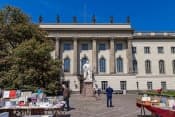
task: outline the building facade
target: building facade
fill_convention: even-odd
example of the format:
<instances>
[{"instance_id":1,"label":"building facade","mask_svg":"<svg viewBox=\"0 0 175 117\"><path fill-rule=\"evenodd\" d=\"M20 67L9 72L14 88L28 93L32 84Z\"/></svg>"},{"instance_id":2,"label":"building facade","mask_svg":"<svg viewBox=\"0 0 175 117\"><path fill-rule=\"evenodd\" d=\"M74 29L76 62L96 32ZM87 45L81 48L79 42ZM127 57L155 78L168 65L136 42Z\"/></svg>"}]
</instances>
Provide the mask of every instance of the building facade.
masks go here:
<instances>
[{"instance_id":1,"label":"building facade","mask_svg":"<svg viewBox=\"0 0 175 117\"><path fill-rule=\"evenodd\" d=\"M161 88L171 90L175 89L175 33L171 32L135 32L131 26L129 22L124 24L41 24L40 28L48 32L48 38L51 38L55 40L55 50L52 54L63 61L64 80L69 81L69 87L74 91L80 91L82 87L82 81L80 80L82 76L82 67L84 63L88 60L91 66L93 73L97 86L103 90L109 85L115 89L113 90L146 90L159 89Z\"/></svg>"}]
</instances>

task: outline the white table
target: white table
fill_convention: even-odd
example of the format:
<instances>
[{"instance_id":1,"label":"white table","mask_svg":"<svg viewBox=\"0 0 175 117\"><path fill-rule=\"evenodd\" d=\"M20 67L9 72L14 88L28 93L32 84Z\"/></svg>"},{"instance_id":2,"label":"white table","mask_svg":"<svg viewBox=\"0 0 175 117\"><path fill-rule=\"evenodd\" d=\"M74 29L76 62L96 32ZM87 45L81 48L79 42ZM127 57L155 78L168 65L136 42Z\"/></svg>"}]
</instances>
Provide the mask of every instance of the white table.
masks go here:
<instances>
[{"instance_id":1,"label":"white table","mask_svg":"<svg viewBox=\"0 0 175 117\"><path fill-rule=\"evenodd\" d=\"M62 115L66 114L61 110L63 110L63 106L61 107L54 107L56 106L49 107L45 107L29 106L15 106L13 107L4 107L0 108L0 112L9 112L9 116L11 117L15 117L17 115L26 116L31 115L29 116L33 115L45 115L45 114L47 115L51 113L51 115L60 115L64 114ZM40 116L42 117L44 116Z\"/></svg>"}]
</instances>

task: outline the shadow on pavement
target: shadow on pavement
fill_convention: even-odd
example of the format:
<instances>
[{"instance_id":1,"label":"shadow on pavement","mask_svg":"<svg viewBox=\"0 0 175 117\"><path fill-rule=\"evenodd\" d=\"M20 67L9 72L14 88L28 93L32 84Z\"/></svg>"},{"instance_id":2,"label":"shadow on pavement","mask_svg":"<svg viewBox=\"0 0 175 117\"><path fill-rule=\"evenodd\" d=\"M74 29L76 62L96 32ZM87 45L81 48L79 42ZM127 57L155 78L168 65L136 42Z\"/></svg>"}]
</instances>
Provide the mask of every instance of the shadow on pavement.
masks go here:
<instances>
[{"instance_id":1,"label":"shadow on pavement","mask_svg":"<svg viewBox=\"0 0 175 117\"><path fill-rule=\"evenodd\" d=\"M56 117L71 117L71 115L69 114L65 114L65 115L53 116Z\"/></svg>"},{"instance_id":2,"label":"shadow on pavement","mask_svg":"<svg viewBox=\"0 0 175 117\"><path fill-rule=\"evenodd\" d=\"M71 111L76 109L72 107L71 107L70 107L68 111L65 107L63 110L64 111L66 112Z\"/></svg>"},{"instance_id":3,"label":"shadow on pavement","mask_svg":"<svg viewBox=\"0 0 175 117\"><path fill-rule=\"evenodd\" d=\"M142 115L137 115L137 117L154 117L150 115L144 115L146 116Z\"/></svg>"},{"instance_id":4,"label":"shadow on pavement","mask_svg":"<svg viewBox=\"0 0 175 117\"><path fill-rule=\"evenodd\" d=\"M71 106L69 111L74 110L76 109L72 107Z\"/></svg>"}]
</instances>

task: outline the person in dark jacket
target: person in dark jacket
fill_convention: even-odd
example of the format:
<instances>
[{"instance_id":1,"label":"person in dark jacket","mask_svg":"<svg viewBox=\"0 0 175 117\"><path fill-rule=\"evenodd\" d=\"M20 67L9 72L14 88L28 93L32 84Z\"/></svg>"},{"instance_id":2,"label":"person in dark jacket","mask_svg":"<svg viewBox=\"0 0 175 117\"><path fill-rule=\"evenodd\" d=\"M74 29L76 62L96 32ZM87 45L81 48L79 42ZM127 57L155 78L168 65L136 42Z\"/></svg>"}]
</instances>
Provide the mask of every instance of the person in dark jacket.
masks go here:
<instances>
[{"instance_id":1,"label":"person in dark jacket","mask_svg":"<svg viewBox=\"0 0 175 117\"><path fill-rule=\"evenodd\" d=\"M62 86L63 88L63 96L64 100L66 103L67 111L71 110L70 109L69 102L70 94L70 90L66 87L67 86L63 84Z\"/></svg>"},{"instance_id":2,"label":"person in dark jacket","mask_svg":"<svg viewBox=\"0 0 175 117\"><path fill-rule=\"evenodd\" d=\"M113 90L110 86L106 89L107 103L107 107L112 107L112 96Z\"/></svg>"},{"instance_id":3,"label":"person in dark jacket","mask_svg":"<svg viewBox=\"0 0 175 117\"><path fill-rule=\"evenodd\" d=\"M101 93L101 89L99 88L98 87L97 92L97 93L99 97Z\"/></svg>"}]
</instances>

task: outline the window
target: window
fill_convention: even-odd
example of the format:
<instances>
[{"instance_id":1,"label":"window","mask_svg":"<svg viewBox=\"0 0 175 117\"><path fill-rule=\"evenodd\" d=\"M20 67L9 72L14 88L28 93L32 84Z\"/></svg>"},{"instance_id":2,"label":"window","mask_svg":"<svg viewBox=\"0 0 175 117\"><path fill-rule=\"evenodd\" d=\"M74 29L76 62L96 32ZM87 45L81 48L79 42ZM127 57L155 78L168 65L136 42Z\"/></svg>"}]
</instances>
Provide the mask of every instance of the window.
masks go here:
<instances>
[{"instance_id":1,"label":"window","mask_svg":"<svg viewBox=\"0 0 175 117\"><path fill-rule=\"evenodd\" d=\"M175 74L175 61L174 59L172 63L173 69L173 74Z\"/></svg>"},{"instance_id":2,"label":"window","mask_svg":"<svg viewBox=\"0 0 175 117\"><path fill-rule=\"evenodd\" d=\"M165 69L164 62L165 61L161 60L159 62L159 72L160 74L164 74L165 73Z\"/></svg>"},{"instance_id":3,"label":"window","mask_svg":"<svg viewBox=\"0 0 175 117\"><path fill-rule=\"evenodd\" d=\"M127 82L125 81L120 81L120 89L122 90L126 90L127 89L126 85L127 87Z\"/></svg>"},{"instance_id":4,"label":"window","mask_svg":"<svg viewBox=\"0 0 175 117\"><path fill-rule=\"evenodd\" d=\"M119 72L123 72L123 61L121 57L117 58L116 64L117 70L116 72L119 73Z\"/></svg>"},{"instance_id":5,"label":"window","mask_svg":"<svg viewBox=\"0 0 175 117\"><path fill-rule=\"evenodd\" d=\"M137 73L137 61L135 60L133 60L133 72L136 73Z\"/></svg>"},{"instance_id":6,"label":"window","mask_svg":"<svg viewBox=\"0 0 175 117\"><path fill-rule=\"evenodd\" d=\"M158 50L159 55L160 54L164 53L164 51L163 47L159 47L157 48Z\"/></svg>"},{"instance_id":7,"label":"window","mask_svg":"<svg viewBox=\"0 0 175 117\"><path fill-rule=\"evenodd\" d=\"M65 43L64 46L64 50L71 50L71 44L69 43Z\"/></svg>"},{"instance_id":8,"label":"window","mask_svg":"<svg viewBox=\"0 0 175 117\"><path fill-rule=\"evenodd\" d=\"M106 49L105 45L106 46L104 43L100 43L102 44L99 44L99 50L105 50Z\"/></svg>"},{"instance_id":9,"label":"window","mask_svg":"<svg viewBox=\"0 0 175 117\"><path fill-rule=\"evenodd\" d=\"M116 46L116 50L122 50L123 48L123 47L122 43L117 43Z\"/></svg>"},{"instance_id":10,"label":"window","mask_svg":"<svg viewBox=\"0 0 175 117\"><path fill-rule=\"evenodd\" d=\"M145 63L145 72L147 73L151 73L151 64L150 60L146 60Z\"/></svg>"},{"instance_id":11,"label":"window","mask_svg":"<svg viewBox=\"0 0 175 117\"><path fill-rule=\"evenodd\" d=\"M147 82L147 88L148 90L152 90L152 82Z\"/></svg>"},{"instance_id":12,"label":"window","mask_svg":"<svg viewBox=\"0 0 175 117\"><path fill-rule=\"evenodd\" d=\"M102 91L105 91L108 86L108 81L101 81L101 87Z\"/></svg>"},{"instance_id":13,"label":"window","mask_svg":"<svg viewBox=\"0 0 175 117\"><path fill-rule=\"evenodd\" d=\"M132 53L135 54L136 52L136 47L132 47Z\"/></svg>"},{"instance_id":14,"label":"window","mask_svg":"<svg viewBox=\"0 0 175 117\"><path fill-rule=\"evenodd\" d=\"M99 63L99 68L100 66L99 72L106 72L106 62L105 58L100 58Z\"/></svg>"},{"instance_id":15,"label":"window","mask_svg":"<svg viewBox=\"0 0 175 117\"><path fill-rule=\"evenodd\" d=\"M150 52L150 47L144 47L144 52L145 54L149 54Z\"/></svg>"},{"instance_id":16,"label":"window","mask_svg":"<svg viewBox=\"0 0 175 117\"><path fill-rule=\"evenodd\" d=\"M161 88L164 90L166 90L166 83L167 82L163 81L161 83Z\"/></svg>"},{"instance_id":17,"label":"window","mask_svg":"<svg viewBox=\"0 0 175 117\"><path fill-rule=\"evenodd\" d=\"M174 55L175 51L175 47L171 47L171 53L173 53Z\"/></svg>"},{"instance_id":18,"label":"window","mask_svg":"<svg viewBox=\"0 0 175 117\"><path fill-rule=\"evenodd\" d=\"M81 73L83 73L83 65L89 60L85 57L81 59L81 64L80 64L81 66L80 69L81 67L80 72Z\"/></svg>"},{"instance_id":19,"label":"window","mask_svg":"<svg viewBox=\"0 0 175 117\"><path fill-rule=\"evenodd\" d=\"M82 50L88 50L88 44L86 43L84 44L82 44L81 47Z\"/></svg>"},{"instance_id":20,"label":"window","mask_svg":"<svg viewBox=\"0 0 175 117\"><path fill-rule=\"evenodd\" d=\"M70 72L70 59L69 58L65 58L64 61L64 72Z\"/></svg>"}]
</instances>

